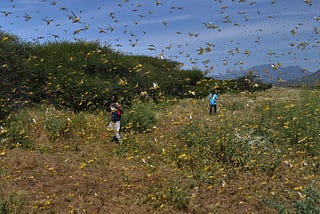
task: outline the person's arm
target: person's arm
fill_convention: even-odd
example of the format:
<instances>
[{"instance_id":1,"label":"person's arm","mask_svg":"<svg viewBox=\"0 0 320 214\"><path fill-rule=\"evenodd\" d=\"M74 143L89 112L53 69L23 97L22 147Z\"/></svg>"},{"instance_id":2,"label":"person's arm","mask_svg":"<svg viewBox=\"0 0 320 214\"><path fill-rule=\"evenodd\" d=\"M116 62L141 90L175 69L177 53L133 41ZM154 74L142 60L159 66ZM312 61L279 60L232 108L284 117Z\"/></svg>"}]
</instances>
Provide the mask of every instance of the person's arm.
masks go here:
<instances>
[{"instance_id":1,"label":"person's arm","mask_svg":"<svg viewBox=\"0 0 320 214\"><path fill-rule=\"evenodd\" d=\"M121 108L121 105L118 103L116 103L116 107L118 111L119 110L122 115L123 112Z\"/></svg>"},{"instance_id":2,"label":"person's arm","mask_svg":"<svg viewBox=\"0 0 320 214\"><path fill-rule=\"evenodd\" d=\"M123 111L121 108L121 105L118 105L118 109L122 115Z\"/></svg>"},{"instance_id":3,"label":"person's arm","mask_svg":"<svg viewBox=\"0 0 320 214\"><path fill-rule=\"evenodd\" d=\"M112 111L111 110L110 105L110 101L105 101L104 104L105 107L108 112Z\"/></svg>"}]
</instances>

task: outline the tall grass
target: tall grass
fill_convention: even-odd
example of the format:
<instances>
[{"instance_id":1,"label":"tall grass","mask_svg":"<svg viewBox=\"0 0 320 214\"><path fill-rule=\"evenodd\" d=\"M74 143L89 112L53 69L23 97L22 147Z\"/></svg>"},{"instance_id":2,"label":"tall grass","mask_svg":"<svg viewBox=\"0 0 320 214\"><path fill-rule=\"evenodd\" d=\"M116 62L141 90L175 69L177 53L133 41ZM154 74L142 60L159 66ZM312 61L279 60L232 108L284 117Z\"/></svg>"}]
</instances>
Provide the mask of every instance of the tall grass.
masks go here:
<instances>
[{"instance_id":1,"label":"tall grass","mask_svg":"<svg viewBox=\"0 0 320 214\"><path fill-rule=\"evenodd\" d=\"M22 194L24 193L10 193L10 194L5 196L5 198L0 198L0 214L4 214L19 213L26 213L25 209L24 211L25 201L25 195Z\"/></svg>"},{"instance_id":2,"label":"tall grass","mask_svg":"<svg viewBox=\"0 0 320 214\"><path fill-rule=\"evenodd\" d=\"M320 118L316 116L320 113L319 91L302 91L299 97L292 102L286 103L275 103L271 105L267 105L260 109L262 113L258 126L257 131L263 135L268 136L268 138L280 145L287 146L293 146L304 151L313 156L318 156L320 151L318 143L320 139L319 131L320 129Z\"/></svg>"},{"instance_id":3,"label":"tall grass","mask_svg":"<svg viewBox=\"0 0 320 214\"><path fill-rule=\"evenodd\" d=\"M4 148L16 148L19 141L20 149L32 149L48 154L67 151L69 155L78 148L89 143L88 149L92 147L92 154L87 154L92 159L99 152L99 161L94 162L97 169L103 168L113 158L127 171L146 173L137 175L122 174L123 185L132 188L132 192L139 190L134 200L138 205L149 206L156 212L192 212L196 203L208 203L210 197L214 197L217 201L224 197L237 198L232 200L245 201L253 211L262 210L266 212L270 210L280 213L317 213L319 205L319 191L317 185L310 187L310 183L318 181L319 161L319 132L320 128L318 115L320 107L319 91L303 90L283 91L293 96L282 95L274 98L276 89L256 94L220 94L218 114L208 115L208 100L191 98L156 104L152 102L135 102L129 107L124 108L122 119L123 128L120 132L126 139L122 145L104 143L109 137L105 130L109 115L105 112L74 112L70 110L46 105L24 110L11 115L2 127L0 138ZM0 174L6 175L11 172L9 167L1 167ZM1 196L4 209L8 209L8 200ZM209 212L215 205L202 209ZM99 151L106 147L108 151ZM250 106L247 105L250 98ZM95 173L93 169L89 173Z\"/></svg>"},{"instance_id":4,"label":"tall grass","mask_svg":"<svg viewBox=\"0 0 320 214\"><path fill-rule=\"evenodd\" d=\"M106 125L106 117L98 112L94 115L82 112L76 114L71 111L64 109L57 109L51 106L38 106L32 109L25 109L15 113L11 114L6 123L2 125L2 130L0 134L1 142L8 147L11 148L19 147L33 149L38 149L43 152L49 152L54 151L54 148L59 148L58 143L66 145L64 149L75 149L79 143L83 141L90 142L100 138L104 134L102 132Z\"/></svg>"}]
</instances>

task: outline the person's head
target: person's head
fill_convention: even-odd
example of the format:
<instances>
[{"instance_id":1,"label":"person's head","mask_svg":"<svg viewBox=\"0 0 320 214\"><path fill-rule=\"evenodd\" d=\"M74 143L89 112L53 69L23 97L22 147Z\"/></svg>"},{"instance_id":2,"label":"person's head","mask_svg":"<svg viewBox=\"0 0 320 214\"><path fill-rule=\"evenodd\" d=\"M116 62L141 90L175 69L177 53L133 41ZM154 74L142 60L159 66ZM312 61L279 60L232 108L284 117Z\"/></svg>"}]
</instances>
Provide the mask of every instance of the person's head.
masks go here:
<instances>
[{"instance_id":1,"label":"person's head","mask_svg":"<svg viewBox=\"0 0 320 214\"><path fill-rule=\"evenodd\" d=\"M116 95L113 95L111 99L113 101L111 102L116 102L117 100Z\"/></svg>"}]
</instances>

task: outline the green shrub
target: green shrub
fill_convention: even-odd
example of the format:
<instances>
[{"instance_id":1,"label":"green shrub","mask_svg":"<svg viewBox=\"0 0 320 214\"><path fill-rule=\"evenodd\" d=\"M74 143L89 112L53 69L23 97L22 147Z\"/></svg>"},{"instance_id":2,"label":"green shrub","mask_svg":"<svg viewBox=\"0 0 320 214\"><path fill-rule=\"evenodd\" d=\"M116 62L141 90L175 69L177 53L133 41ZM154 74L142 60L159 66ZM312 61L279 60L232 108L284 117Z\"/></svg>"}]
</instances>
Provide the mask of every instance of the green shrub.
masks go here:
<instances>
[{"instance_id":1,"label":"green shrub","mask_svg":"<svg viewBox=\"0 0 320 214\"><path fill-rule=\"evenodd\" d=\"M253 152L251 147L249 143L246 139L236 138L234 137L236 136L227 136L218 141L216 151L216 155L219 161L225 165L231 167L235 167L244 168L251 159L253 155Z\"/></svg>"},{"instance_id":2,"label":"green shrub","mask_svg":"<svg viewBox=\"0 0 320 214\"><path fill-rule=\"evenodd\" d=\"M57 140L62 137L63 138L67 138L68 134L70 134L70 130L68 127L68 120L62 112L57 111L53 108L47 108L47 112L46 110L44 125L49 137L49 139L54 141Z\"/></svg>"},{"instance_id":3,"label":"green shrub","mask_svg":"<svg viewBox=\"0 0 320 214\"><path fill-rule=\"evenodd\" d=\"M2 201L0 197L0 214L7 214L8 213L7 206L5 202L3 202L3 199Z\"/></svg>"},{"instance_id":4,"label":"green shrub","mask_svg":"<svg viewBox=\"0 0 320 214\"><path fill-rule=\"evenodd\" d=\"M204 125L196 121L192 121L194 122L187 123L181 126L177 131L175 138L175 142L173 146L168 151L168 155L171 160L175 163L178 168L192 174L192 177L198 182L203 183L201 182L210 183L215 182L213 179L213 173L217 172L219 167L219 163L216 154L216 147L217 141L216 134Z\"/></svg>"},{"instance_id":5,"label":"green shrub","mask_svg":"<svg viewBox=\"0 0 320 214\"><path fill-rule=\"evenodd\" d=\"M55 141L70 139L74 137L82 137L86 135L92 135L92 132L97 131L96 129L98 129L100 124L93 124L93 126L89 126L88 119L86 116L87 113L81 112L75 114L67 110L58 110L52 107L46 109L44 117L44 123L43 125L48 136L50 140Z\"/></svg>"},{"instance_id":6,"label":"green shrub","mask_svg":"<svg viewBox=\"0 0 320 214\"><path fill-rule=\"evenodd\" d=\"M303 195L302 198L295 203L295 206L297 213L302 214L319 214L320 212L320 194L314 187L310 186L306 187L308 188L303 189L302 194Z\"/></svg>"},{"instance_id":7,"label":"green shrub","mask_svg":"<svg viewBox=\"0 0 320 214\"><path fill-rule=\"evenodd\" d=\"M289 212L289 204L286 202L275 196L274 197L265 199L262 200L265 205L274 209L280 214L288 214L292 212Z\"/></svg>"},{"instance_id":8,"label":"green shrub","mask_svg":"<svg viewBox=\"0 0 320 214\"><path fill-rule=\"evenodd\" d=\"M173 186L168 188L167 199L167 200L179 210L187 210L189 202L186 192L181 189L181 187L177 186Z\"/></svg>"},{"instance_id":9,"label":"green shrub","mask_svg":"<svg viewBox=\"0 0 320 214\"><path fill-rule=\"evenodd\" d=\"M271 84L267 84L260 82L256 80L256 76L252 75L254 76L244 76L239 78L235 80L235 85L233 89L233 90L240 91L247 91L252 92L265 90L271 88L272 86Z\"/></svg>"},{"instance_id":10,"label":"green shrub","mask_svg":"<svg viewBox=\"0 0 320 214\"><path fill-rule=\"evenodd\" d=\"M212 150L211 151L212 146L215 142L215 139L213 137L213 133L208 131L203 127L202 127L196 122L191 122L184 125L178 130L176 140L177 138L177 145L173 148L172 152L172 157L176 163L178 167L186 167L190 170L195 172L202 168L204 168L207 163L213 161Z\"/></svg>"},{"instance_id":11,"label":"green shrub","mask_svg":"<svg viewBox=\"0 0 320 214\"><path fill-rule=\"evenodd\" d=\"M32 143L29 138L29 133L28 126L29 122L28 119L25 114L21 113L17 113L11 114L7 119L6 123L3 125L2 130L0 133L2 140L5 144L11 148L20 147L24 148L28 148L30 147Z\"/></svg>"},{"instance_id":12,"label":"green shrub","mask_svg":"<svg viewBox=\"0 0 320 214\"><path fill-rule=\"evenodd\" d=\"M217 155L222 162L228 166L237 167L247 170L249 169L260 170L264 172L271 173L277 169L280 165L282 160L282 152L270 139L265 136L262 136L255 132L253 128L248 130L236 131L232 134L234 135L229 135L226 139L218 143L219 147Z\"/></svg>"},{"instance_id":13,"label":"green shrub","mask_svg":"<svg viewBox=\"0 0 320 214\"><path fill-rule=\"evenodd\" d=\"M218 166L222 167L221 164L227 168L236 168L244 170L253 170L271 173L276 170L280 166L282 159L282 153L272 141L264 136L259 136L253 129L249 130L236 131L230 134L225 130L221 130L217 134L212 131L208 131L208 128L196 122L192 122L184 125L178 130L176 138L178 140L170 152L170 156L177 165L178 168L187 169L188 171L193 173L193 177L196 179L207 182L211 182L212 173L215 171Z\"/></svg>"},{"instance_id":14,"label":"green shrub","mask_svg":"<svg viewBox=\"0 0 320 214\"><path fill-rule=\"evenodd\" d=\"M159 209L162 205L171 206L178 210L183 211L184 209L184 211L188 210L189 200L187 192L181 185L180 183L170 181L165 185L161 185L161 184L154 186L149 187L145 193L144 192L145 196L142 202L145 203L149 203L153 204L154 207Z\"/></svg>"},{"instance_id":15,"label":"green shrub","mask_svg":"<svg viewBox=\"0 0 320 214\"><path fill-rule=\"evenodd\" d=\"M16 36L5 33L0 30L0 49L0 89L0 123L2 123L8 115L12 112L16 111L20 106L28 103L29 96L28 89L23 83L24 79L30 73L26 74L22 73L23 64L23 60L28 56L29 50L29 44L23 42Z\"/></svg>"},{"instance_id":16,"label":"green shrub","mask_svg":"<svg viewBox=\"0 0 320 214\"><path fill-rule=\"evenodd\" d=\"M125 111L122 118L122 126L124 131L132 131L137 133L140 132L144 132L148 131L155 125L156 121L155 113L153 109L154 108L154 104L150 103L145 104L139 103L137 104L133 104L131 108Z\"/></svg>"}]
</instances>

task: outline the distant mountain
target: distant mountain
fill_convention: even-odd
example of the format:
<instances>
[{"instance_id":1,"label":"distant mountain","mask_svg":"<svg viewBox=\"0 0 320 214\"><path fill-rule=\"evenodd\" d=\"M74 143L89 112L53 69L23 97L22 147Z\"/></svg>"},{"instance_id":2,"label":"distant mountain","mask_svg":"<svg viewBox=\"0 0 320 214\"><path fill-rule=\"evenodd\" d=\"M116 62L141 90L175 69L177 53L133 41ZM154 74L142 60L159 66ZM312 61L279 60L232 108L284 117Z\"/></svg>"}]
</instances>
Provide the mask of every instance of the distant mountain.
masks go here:
<instances>
[{"instance_id":1,"label":"distant mountain","mask_svg":"<svg viewBox=\"0 0 320 214\"><path fill-rule=\"evenodd\" d=\"M288 86L292 86L309 85L319 85L320 83L320 70L316 71L318 72L312 73L310 74L293 80L289 80L281 84L281 85Z\"/></svg>"},{"instance_id":2,"label":"distant mountain","mask_svg":"<svg viewBox=\"0 0 320 214\"><path fill-rule=\"evenodd\" d=\"M249 75L253 75L257 76L257 79L265 83L271 83L286 82L288 81L297 79L312 74L312 73L298 66L292 66L282 67L277 65L269 64L262 64L264 65L255 66L243 71L233 71L226 74L218 75L216 75L212 73L207 74L207 77L211 77L212 78L225 80L228 79L236 79L240 77Z\"/></svg>"}]
</instances>

